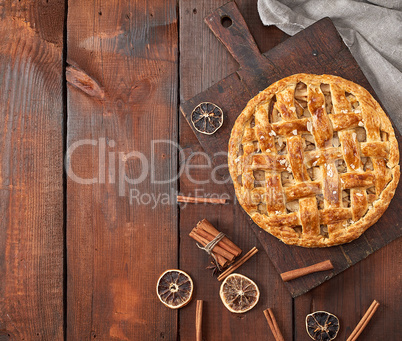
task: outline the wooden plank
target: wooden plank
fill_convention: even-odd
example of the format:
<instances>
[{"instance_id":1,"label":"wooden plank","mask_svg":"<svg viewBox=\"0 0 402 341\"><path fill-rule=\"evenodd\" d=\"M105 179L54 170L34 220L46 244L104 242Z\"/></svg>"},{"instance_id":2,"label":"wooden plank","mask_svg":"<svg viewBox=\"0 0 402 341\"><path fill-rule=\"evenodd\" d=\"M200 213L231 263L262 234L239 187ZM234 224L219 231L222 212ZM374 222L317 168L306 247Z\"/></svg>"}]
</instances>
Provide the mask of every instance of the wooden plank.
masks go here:
<instances>
[{"instance_id":1,"label":"wooden plank","mask_svg":"<svg viewBox=\"0 0 402 341\"><path fill-rule=\"evenodd\" d=\"M292 339L292 326L286 323L292 315L292 300L284 286L277 278L276 272L255 236L248 227L248 220L239 207L231 201L228 205L180 204L180 267L192 275L196 288L197 299L204 299L203 335L206 340L225 340L266 339L270 332L262 312L266 307L273 307L280 326L286 339ZM204 17L226 1L179 1L180 17L180 97L185 100L206 89L218 80L227 76L237 68L237 64L211 33L203 21ZM261 251L236 271L252 278L261 289L261 300L255 308L246 314L238 316L227 311L219 297L220 282L213 278L210 271L205 269L208 264L208 256L198 249L188 234L198 221L204 218L210 220L217 228L230 236L234 242L242 248L244 253L256 245ZM180 144L183 150L180 166L184 168L180 181L180 191L183 195L202 196L214 195L223 196L228 194L225 184L216 184L211 180L213 167L209 166L203 150L184 118L180 116ZM270 48L280 41L285 35L275 28L266 28L261 24L256 9L256 1L237 1L247 22L254 22L253 29L258 37L260 46ZM180 316L180 337L184 340L194 339L195 301L182 309ZM219 157L216 164L226 163L225 158ZM219 152L218 147L214 152Z\"/></svg>"},{"instance_id":2,"label":"wooden plank","mask_svg":"<svg viewBox=\"0 0 402 341\"><path fill-rule=\"evenodd\" d=\"M258 51L242 17L234 3L229 3L217 9L206 18L206 22L217 37L228 49L240 64L239 70L225 78L181 105L181 109L191 126L190 116L194 107L202 101L212 101L224 110L225 122L218 132L211 136L195 133L207 154L213 155L218 148L226 152L231 129L235 120L249 99L275 81L291 74L302 72L322 74L327 73L341 76L362 85L374 94L373 90L329 19L323 19L315 24L262 55ZM275 266L280 273L296 268L312 265L319 260L331 259L336 268L330 274L323 272L303 277L285 284L293 296L297 296L320 284L354 264L401 235L402 230L398 220L398 212L402 201L399 199L402 193L398 190L391 206L377 224L369 229L364 236L347 245L323 249L309 249L285 245L267 233L260 234L261 230L254 224L251 225ZM221 24L221 17L230 17L233 23L228 29ZM221 178L228 178L228 169L222 167L219 174ZM234 197L233 185L228 184L228 192ZM398 132L396 137L401 140Z\"/></svg>"},{"instance_id":3,"label":"wooden plank","mask_svg":"<svg viewBox=\"0 0 402 341\"><path fill-rule=\"evenodd\" d=\"M177 151L173 144L165 143L151 144L156 140L177 141L177 97L178 66L176 1L126 1L90 2L70 0L68 22L68 64L76 68L68 68L75 85L68 84L68 147L84 141L96 144L80 146L71 151L69 162L75 175L86 179L97 178L94 184L85 185L69 173L67 192L67 240L68 266L67 339L136 340L177 339L177 312L164 307L156 297L155 288L158 277L165 269L177 267L178 252L177 207L172 201L155 203L151 196L166 195L176 190L176 180L159 183L154 182L173 178L177 173ZM125 182L124 175L131 179L138 179L137 184ZM99 149L104 144L104 152L99 155ZM151 171L156 176L152 180Z\"/></svg>"},{"instance_id":4,"label":"wooden plank","mask_svg":"<svg viewBox=\"0 0 402 341\"><path fill-rule=\"evenodd\" d=\"M2 123L0 130L0 306L0 340L63 340L63 135L62 58L62 49L64 14L64 1L53 1L47 4L28 1L2 1L0 5L0 119ZM43 17L45 11L53 13L52 17Z\"/></svg>"},{"instance_id":5,"label":"wooden plank","mask_svg":"<svg viewBox=\"0 0 402 341\"><path fill-rule=\"evenodd\" d=\"M337 339L344 340L349 336L374 299L380 302L379 308L359 339L364 340L399 340L402 331L402 327L398 320L401 313L402 301L400 277L402 266L400 255L402 240L400 239L393 242L331 280L308 293L295 299L295 340L311 340L305 331L305 316L314 311L322 310L330 312L339 317L341 326Z\"/></svg>"}]
</instances>

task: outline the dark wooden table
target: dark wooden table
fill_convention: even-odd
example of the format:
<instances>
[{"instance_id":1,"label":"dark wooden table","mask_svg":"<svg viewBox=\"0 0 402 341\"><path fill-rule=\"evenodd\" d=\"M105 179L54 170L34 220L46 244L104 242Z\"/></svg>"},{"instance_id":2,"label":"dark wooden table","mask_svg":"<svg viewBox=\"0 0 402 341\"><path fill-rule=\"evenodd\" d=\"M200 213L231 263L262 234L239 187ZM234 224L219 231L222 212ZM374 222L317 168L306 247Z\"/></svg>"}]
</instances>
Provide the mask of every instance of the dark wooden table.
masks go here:
<instances>
[{"instance_id":1,"label":"dark wooden table","mask_svg":"<svg viewBox=\"0 0 402 341\"><path fill-rule=\"evenodd\" d=\"M257 281L261 291L261 299L256 308L244 315L235 316L226 310L219 299L219 283L205 268L208 264L207 257L188 236L189 231L201 218L207 218L219 229L226 233L245 251L259 244L240 208L232 203L223 206L197 205L176 206L175 194L204 196L225 194L225 185L211 182L213 171L195 137L178 110L180 102L188 99L236 70L236 64L202 21L205 16L226 1L154 1L5 0L0 2L0 184L0 340L195 340L195 298L204 300L203 334L205 340L273 340L261 310L272 306L286 340L310 340L305 331L305 314L318 310L327 310L339 316L342 325L338 340L345 340L373 300L377 299L382 304L360 340L401 340L401 239L393 242L328 282L293 300L265 254L262 250L238 271ZM160 273L169 268L179 268L191 274L195 284L194 300L179 311L170 310L161 304L155 294L155 285ZM237 0L239 7L261 50L267 51L288 37L275 27L263 27L257 14L256 1ZM63 172L64 160L68 171Z\"/></svg>"}]
</instances>

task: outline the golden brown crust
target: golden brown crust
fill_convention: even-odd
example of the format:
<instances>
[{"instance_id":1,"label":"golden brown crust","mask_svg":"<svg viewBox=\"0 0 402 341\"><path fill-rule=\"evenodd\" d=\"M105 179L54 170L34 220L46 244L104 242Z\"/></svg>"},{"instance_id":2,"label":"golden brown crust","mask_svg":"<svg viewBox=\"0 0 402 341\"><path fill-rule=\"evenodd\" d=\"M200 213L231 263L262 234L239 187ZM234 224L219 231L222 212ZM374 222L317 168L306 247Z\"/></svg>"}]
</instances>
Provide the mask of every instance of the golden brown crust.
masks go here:
<instances>
[{"instance_id":1,"label":"golden brown crust","mask_svg":"<svg viewBox=\"0 0 402 341\"><path fill-rule=\"evenodd\" d=\"M387 208L395 192L400 176L398 144L391 124L387 116L368 91L356 84L336 76L326 75L297 74L278 81L251 99L234 124L229 142L229 169L239 202L252 219L262 228L286 243L306 247L324 247L347 243L357 238L380 218Z\"/></svg>"}]
</instances>

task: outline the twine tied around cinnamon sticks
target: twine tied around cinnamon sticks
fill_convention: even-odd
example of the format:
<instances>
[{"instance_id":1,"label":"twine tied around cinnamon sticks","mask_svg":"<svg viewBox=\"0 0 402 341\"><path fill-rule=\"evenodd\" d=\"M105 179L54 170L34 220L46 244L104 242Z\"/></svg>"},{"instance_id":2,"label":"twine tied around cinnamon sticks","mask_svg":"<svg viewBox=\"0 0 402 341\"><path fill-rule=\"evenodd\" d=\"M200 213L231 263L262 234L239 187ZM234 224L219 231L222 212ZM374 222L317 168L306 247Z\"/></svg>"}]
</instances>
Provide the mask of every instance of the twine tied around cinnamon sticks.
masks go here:
<instances>
[{"instance_id":1,"label":"twine tied around cinnamon sticks","mask_svg":"<svg viewBox=\"0 0 402 341\"><path fill-rule=\"evenodd\" d=\"M227 236L220 232L219 232L208 220L204 219L197 223L197 226L193 228L189 235L191 237L200 244L203 250L207 249L206 252L212 256L219 270L226 267L228 264L232 263L235 258L241 254L242 250L230 240Z\"/></svg>"},{"instance_id":2,"label":"twine tied around cinnamon sticks","mask_svg":"<svg viewBox=\"0 0 402 341\"><path fill-rule=\"evenodd\" d=\"M219 271L221 271L221 268L216 258L214 253L212 251L217 244L225 237L225 234L223 232L219 232L219 234L211 241L204 247L199 245L200 244L196 243L197 247L203 250L213 257L214 260L216 265L217 265Z\"/></svg>"}]
</instances>

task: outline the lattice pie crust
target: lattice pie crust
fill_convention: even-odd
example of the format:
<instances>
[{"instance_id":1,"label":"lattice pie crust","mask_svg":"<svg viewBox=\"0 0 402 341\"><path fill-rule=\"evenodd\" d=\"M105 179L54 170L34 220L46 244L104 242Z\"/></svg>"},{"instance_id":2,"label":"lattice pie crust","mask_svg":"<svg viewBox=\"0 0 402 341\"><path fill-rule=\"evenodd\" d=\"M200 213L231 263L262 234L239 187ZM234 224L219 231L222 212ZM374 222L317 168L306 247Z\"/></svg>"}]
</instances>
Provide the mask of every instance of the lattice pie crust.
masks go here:
<instances>
[{"instance_id":1,"label":"lattice pie crust","mask_svg":"<svg viewBox=\"0 0 402 341\"><path fill-rule=\"evenodd\" d=\"M296 74L274 83L251 100L237 119L231 133L229 144L229 168L238 200L244 209L260 227L286 243L306 247L324 247L347 243L359 237L364 231L378 220L387 208L395 192L400 174L398 145L393 128L387 116L368 91L353 82L331 75Z\"/></svg>"}]
</instances>

